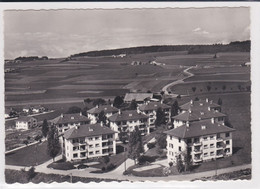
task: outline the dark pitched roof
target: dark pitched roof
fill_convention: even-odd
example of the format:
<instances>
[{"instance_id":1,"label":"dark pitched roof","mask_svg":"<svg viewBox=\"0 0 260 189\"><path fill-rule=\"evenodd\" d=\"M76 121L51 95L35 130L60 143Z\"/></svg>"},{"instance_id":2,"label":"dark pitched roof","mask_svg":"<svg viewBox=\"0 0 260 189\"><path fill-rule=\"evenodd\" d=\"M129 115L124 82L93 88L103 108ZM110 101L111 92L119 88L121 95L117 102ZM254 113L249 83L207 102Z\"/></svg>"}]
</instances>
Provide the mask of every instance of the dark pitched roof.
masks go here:
<instances>
[{"instance_id":1,"label":"dark pitched roof","mask_svg":"<svg viewBox=\"0 0 260 189\"><path fill-rule=\"evenodd\" d=\"M62 115L57 117L50 121L54 124L58 124L71 123L81 122L90 121L87 117L81 114L77 113L75 114L62 114Z\"/></svg>"},{"instance_id":2,"label":"dark pitched roof","mask_svg":"<svg viewBox=\"0 0 260 189\"><path fill-rule=\"evenodd\" d=\"M159 108L165 109L169 109L171 107L167 105L159 102L148 102L150 103L140 105L139 108L141 111L145 111L156 110Z\"/></svg>"},{"instance_id":3,"label":"dark pitched roof","mask_svg":"<svg viewBox=\"0 0 260 189\"><path fill-rule=\"evenodd\" d=\"M177 120L188 121L193 121L207 119L218 117L225 117L226 115L220 112L214 110L210 110L206 109L207 110L196 110L186 111L175 116L173 118Z\"/></svg>"},{"instance_id":4,"label":"dark pitched roof","mask_svg":"<svg viewBox=\"0 0 260 189\"><path fill-rule=\"evenodd\" d=\"M231 132L235 131L235 129L230 128L224 125L217 123L211 123L211 121L209 120L202 120L204 121L199 121L190 123L189 128L187 125L183 125L174 129L169 130L164 132L165 133L175 137L182 138L182 139L196 137L203 136L207 135L220 133ZM202 126L205 126L204 130L203 128L202 130Z\"/></svg>"},{"instance_id":5,"label":"dark pitched roof","mask_svg":"<svg viewBox=\"0 0 260 189\"><path fill-rule=\"evenodd\" d=\"M134 100L138 102L139 101L143 101L147 98L151 98L150 99L154 96L153 95L152 93L126 93L125 98L124 96L124 101L127 102L132 102L130 101Z\"/></svg>"},{"instance_id":6,"label":"dark pitched roof","mask_svg":"<svg viewBox=\"0 0 260 189\"><path fill-rule=\"evenodd\" d=\"M84 137L96 136L104 134L111 134L116 133L116 132L105 126L101 126L100 124L89 124L87 125L82 125L77 127L74 127L64 132L64 136L66 139L70 139Z\"/></svg>"},{"instance_id":7,"label":"dark pitched roof","mask_svg":"<svg viewBox=\"0 0 260 189\"><path fill-rule=\"evenodd\" d=\"M205 100L201 100L201 99L197 101L194 101L192 100L187 103L184 104L180 106L180 109L185 110L190 110L188 109L194 110L199 109L197 110L206 109L209 107L213 108L218 107L219 107L221 106L215 103L212 102L214 101Z\"/></svg>"},{"instance_id":8,"label":"dark pitched roof","mask_svg":"<svg viewBox=\"0 0 260 189\"><path fill-rule=\"evenodd\" d=\"M141 113L137 113L137 111L133 110L127 110L125 111L121 111L121 113L119 113L119 112L113 115L108 118L109 120L114 122L115 121L128 121L133 120L148 119L148 116L145 115Z\"/></svg>"},{"instance_id":9,"label":"dark pitched roof","mask_svg":"<svg viewBox=\"0 0 260 189\"><path fill-rule=\"evenodd\" d=\"M23 116L19 117L16 121L20 121L27 122L31 120L32 118L35 119L34 117L30 117Z\"/></svg>"},{"instance_id":10,"label":"dark pitched roof","mask_svg":"<svg viewBox=\"0 0 260 189\"><path fill-rule=\"evenodd\" d=\"M104 113L114 113L118 111L118 110L117 108L110 105L101 105L97 107L95 107L87 111L88 113L93 114L98 114L102 111L104 111Z\"/></svg>"}]
</instances>

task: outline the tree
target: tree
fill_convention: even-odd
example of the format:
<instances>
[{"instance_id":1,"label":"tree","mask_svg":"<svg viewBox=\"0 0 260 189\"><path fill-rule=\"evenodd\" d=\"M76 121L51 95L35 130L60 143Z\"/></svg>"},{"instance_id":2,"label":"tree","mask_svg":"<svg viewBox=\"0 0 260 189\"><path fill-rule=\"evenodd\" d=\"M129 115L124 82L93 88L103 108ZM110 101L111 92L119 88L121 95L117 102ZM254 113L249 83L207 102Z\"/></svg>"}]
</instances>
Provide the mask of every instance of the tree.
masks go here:
<instances>
[{"instance_id":1,"label":"tree","mask_svg":"<svg viewBox=\"0 0 260 189\"><path fill-rule=\"evenodd\" d=\"M99 123L103 122L103 124L106 124L107 119L103 110L98 114L98 118L97 122Z\"/></svg>"},{"instance_id":2,"label":"tree","mask_svg":"<svg viewBox=\"0 0 260 189\"><path fill-rule=\"evenodd\" d=\"M84 98L84 102L89 103L93 101L89 98L85 99Z\"/></svg>"},{"instance_id":3,"label":"tree","mask_svg":"<svg viewBox=\"0 0 260 189\"><path fill-rule=\"evenodd\" d=\"M48 142L47 147L48 145L47 151L48 155L53 158L53 161L60 151L61 147L59 141L57 129L56 130L55 126L52 126L48 134L48 139L47 137Z\"/></svg>"},{"instance_id":4,"label":"tree","mask_svg":"<svg viewBox=\"0 0 260 189\"><path fill-rule=\"evenodd\" d=\"M102 158L103 164L104 162L106 166L110 161L110 160L109 156L105 156Z\"/></svg>"},{"instance_id":5,"label":"tree","mask_svg":"<svg viewBox=\"0 0 260 189\"><path fill-rule=\"evenodd\" d=\"M142 140L141 133L137 127L133 132L130 133L128 147L128 157L134 160L135 165L136 163L136 161L144 151L143 144Z\"/></svg>"},{"instance_id":6,"label":"tree","mask_svg":"<svg viewBox=\"0 0 260 189\"><path fill-rule=\"evenodd\" d=\"M197 97L193 100L195 101L199 101L199 98Z\"/></svg>"},{"instance_id":7,"label":"tree","mask_svg":"<svg viewBox=\"0 0 260 189\"><path fill-rule=\"evenodd\" d=\"M82 115L87 116L87 112L89 109L86 105L82 110Z\"/></svg>"},{"instance_id":8,"label":"tree","mask_svg":"<svg viewBox=\"0 0 260 189\"><path fill-rule=\"evenodd\" d=\"M71 114L78 113L82 112L82 109L81 108L76 106L73 106L69 108L67 112L67 114Z\"/></svg>"},{"instance_id":9,"label":"tree","mask_svg":"<svg viewBox=\"0 0 260 189\"><path fill-rule=\"evenodd\" d=\"M159 133L156 137L156 139L157 143L160 148L161 149L162 149L166 148L167 144L166 138L166 134L162 133Z\"/></svg>"},{"instance_id":10,"label":"tree","mask_svg":"<svg viewBox=\"0 0 260 189\"><path fill-rule=\"evenodd\" d=\"M177 169L179 173L183 172L184 168L184 166L181 155L179 155L175 158L177 158L177 166L176 164L177 168Z\"/></svg>"},{"instance_id":11,"label":"tree","mask_svg":"<svg viewBox=\"0 0 260 189\"><path fill-rule=\"evenodd\" d=\"M185 171L189 171L191 167L192 162L191 161L191 149L189 148L187 148L185 153L184 151L182 154L184 158L182 159L184 159L183 164L184 162Z\"/></svg>"},{"instance_id":12,"label":"tree","mask_svg":"<svg viewBox=\"0 0 260 189\"><path fill-rule=\"evenodd\" d=\"M120 96L116 96L114 100L113 105L114 106L118 108L124 103L124 101L122 97Z\"/></svg>"},{"instance_id":13,"label":"tree","mask_svg":"<svg viewBox=\"0 0 260 189\"><path fill-rule=\"evenodd\" d=\"M165 91L162 91L160 93L162 97L165 93L163 92Z\"/></svg>"},{"instance_id":14,"label":"tree","mask_svg":"<svg viewBox=\"0 0 260 189\"><path fill-rule=\"evenodd\" d=\"M42 126L42 134L45 138L47 135L49 130L48 123L46 119L44 119Z\"/></svg>"},{"instance_id":15,"label":"tree","mask_svg":"<svg viewBox=\"0 0 260 189\"><path fill-rule=\"evenodd\" d=\"M224 123L227 127L233 128L233 126L230 122L228 118L226 116Z\"/></svg>"},{"instance_id":16,"label":"tree","mask_svg":"<svg viewBox=\"0 0 260 189\"><path fill-rule=\"evenodd\" d=\"M93 100L93 104L94 106L99 105L103 105L107 102L105 100L101 98L98 98Z\"/></svg>"},{"instance_id":17,"label":"tree","mask_svg":"<svg viewBox=\"0 0 260 189\"><path fill-rule=\"evenodd\" d=\"M27 174L27 178L28 180L29 181L35 177L36 176L35 167L33 166L28 170Z\"/></svg>"},{"instance_id":18,"label":"tree","mask_svg":"<svg viewBox=\"0 0 260 189\"><path fill-rule=\"evenodd\" d=\"M162 108L159 107L156 112L156 116L155 125L156 126L158 127L159 126L166 123L166 119L164 111L163 112Z\"/></svg>"},{"instance_id":19,"label":"tree","mask_svg":"<svg viewBox=\"0 0 260 189\"><path fill-rule=\"evenodd\" d=\"M219 98L217 103L218 105L222 105L222 100L223 99Z\"/></svg>"},{"instance_id":20,"label":"tree","mask_svg":"<svg viewBox=\"0 0 260 189\"><path fill-rule=\"evenodd\" d=\"M171 116L175 116L178 115L179 109L180 109L178 103L178 102L179 101L175 100L171 108Z\"/></svg>"},{"instance_id":21,"label":"tree","mask_svg":"<svg viewBox=\"0 0 260 189\"><path fill-rule=\"evenodd\" d=\"M192 87L192 91L195 92L196 91L196 87Z\"/></svg>"},{"instance_id":22,"label":"tree","mask_svg":"<svg viewBox=\"0 0 260 189\"><path fill-rule=\"evenodd\" d=\"M120 133L119 131L118 137L119 135L119 140L123 142L123 144L126 144L126 142L128 139L128 137L127 132L121 131Z\"/></svg>"},{"instance_id":23,"label":"tree","mask_svg":"<svg viewBox=\"0 0 260 189\"><path fill-rule=\"evenodd\" d=\"M24 140L23 143L27 146L29 142L27 141L29 140Z\"/></svg>"},{"instance_id":24,"label":"tree","mask_svg":"<svg viewBox=\"0 0 260 189\"><path fill-rule=\"evenodd\" d=\"M130 104L128 109L131 110L136 110L137 108L137 104L135 100L132 100Z\"/></svg>"}]
</instances>

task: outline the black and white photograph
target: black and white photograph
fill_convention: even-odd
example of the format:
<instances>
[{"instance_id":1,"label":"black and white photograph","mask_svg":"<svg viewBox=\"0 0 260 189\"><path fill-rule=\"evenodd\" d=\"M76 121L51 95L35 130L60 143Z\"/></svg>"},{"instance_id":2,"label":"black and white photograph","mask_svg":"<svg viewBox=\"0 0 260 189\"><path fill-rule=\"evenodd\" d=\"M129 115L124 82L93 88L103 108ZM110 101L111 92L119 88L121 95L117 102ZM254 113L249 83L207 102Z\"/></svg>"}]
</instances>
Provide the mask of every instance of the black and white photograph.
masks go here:
<instances>
[{"instance_id":1,"label":"black and white photograph","mask_svg":"<svg viewBox=\"0 0 260 189\"><path fill-rule=\"evenodd\" d=\"M4 51L3 56L4 78L4 179L7 184L22 183L90 183L110 182L181 181L250 181L252 177L251 85L251 31L250 6L223 7L210 7L135 8L127 9L112 8L52 9L9 9L3 11L3 25Z\"/></svg>"}]
</instances>

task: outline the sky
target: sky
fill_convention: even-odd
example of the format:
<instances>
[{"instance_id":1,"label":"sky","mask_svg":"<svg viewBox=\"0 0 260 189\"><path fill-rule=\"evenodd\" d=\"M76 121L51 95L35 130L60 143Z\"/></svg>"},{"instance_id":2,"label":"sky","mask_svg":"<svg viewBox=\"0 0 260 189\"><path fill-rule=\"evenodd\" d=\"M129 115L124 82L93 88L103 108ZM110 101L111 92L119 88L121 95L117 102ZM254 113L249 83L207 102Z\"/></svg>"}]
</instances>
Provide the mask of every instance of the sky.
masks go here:
<instances>
[{"instance_id":1,"label":"sky","mask_svg":"<svg viewBox=\"0 0 260 189\"><path fill-rule=\"evenodd\" d=\"M228 43L232 41L241 41L250 39L250 12L249 8L191 8L187 9L170 8L166 9L139 9L87 10L54 10L4 11L4 47L5 59L12 59L21 56L46 56L54 58L63 57L67 57L73 54L95 50L111 49L128 47L158 45L204 44L224 43Z\"/></svg>"}]
</instances>

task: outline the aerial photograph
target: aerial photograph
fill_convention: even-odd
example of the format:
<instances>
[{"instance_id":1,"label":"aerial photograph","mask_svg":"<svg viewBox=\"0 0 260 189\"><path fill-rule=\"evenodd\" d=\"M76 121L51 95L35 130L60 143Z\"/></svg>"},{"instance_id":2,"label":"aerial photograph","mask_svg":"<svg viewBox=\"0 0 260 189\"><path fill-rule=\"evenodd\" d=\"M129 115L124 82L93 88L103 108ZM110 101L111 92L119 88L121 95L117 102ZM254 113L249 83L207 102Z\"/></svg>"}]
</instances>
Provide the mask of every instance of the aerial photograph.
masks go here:
<instances>
[{"instance_id":1,"label":"aerial photograph","mask_svg":"<svg viewBox=\"0 0 260 189\"><path fill-rule=\"evenodd\" d=\"M122 9L75 9L5 10L3 14L4 46L4 68L5 148L4 155L5 163L4 177L6 184L23 183L83 183L152 181L221 181L252 180L251 111L251 68L250 7L208 7L206 8L144 8Z\"/></svg>"}]
</instances>

